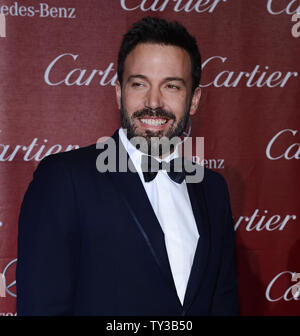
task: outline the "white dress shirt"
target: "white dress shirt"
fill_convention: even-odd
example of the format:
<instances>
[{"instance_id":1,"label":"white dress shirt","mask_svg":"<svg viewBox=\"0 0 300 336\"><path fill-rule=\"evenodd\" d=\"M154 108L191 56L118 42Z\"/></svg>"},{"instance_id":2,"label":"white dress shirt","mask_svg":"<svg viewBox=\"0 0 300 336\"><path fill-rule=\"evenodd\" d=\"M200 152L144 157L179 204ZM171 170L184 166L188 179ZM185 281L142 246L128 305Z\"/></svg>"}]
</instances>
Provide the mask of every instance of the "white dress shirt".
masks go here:
<instances>
[{"instance_id":1,"label":"white dress shirt","mask_svg":"<svg viewBox=\"0 0 300 336\"><path fill-rule=\"evenodd\" d=\"M170 178L165 170L159 170L157 176L151 182L145 182L141 167L141 158L144 154L131 144L122 128L119 129L119 136L133 163L139 175L155 214L159 222L164 233L166 248L172 273L178 296L183 305L186 288L190 273L199 236L190 201L185 180L179 184L170 179ZM179 156L176 150L163 160L168 162L172 159ZM158 161L162 161L157 158Z\"/></svg>"}]
</instances>

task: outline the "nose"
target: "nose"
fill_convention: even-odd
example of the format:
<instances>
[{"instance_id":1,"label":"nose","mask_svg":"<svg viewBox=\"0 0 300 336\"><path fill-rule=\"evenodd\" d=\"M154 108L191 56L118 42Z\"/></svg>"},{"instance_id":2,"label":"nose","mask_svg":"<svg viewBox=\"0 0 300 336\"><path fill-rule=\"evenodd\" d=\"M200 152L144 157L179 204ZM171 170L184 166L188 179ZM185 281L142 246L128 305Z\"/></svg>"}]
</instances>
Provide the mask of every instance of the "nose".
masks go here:
<instances>
[{"instance_id":1,"label":"nose","mask_svg":"<svg viewBox=\"0 0 300 336\"><path fill-rule=\"evenodd\" d=\"M146 101L145 102L145 106L152 109L156 109L157 108L162 107L163 103L162 100L162 96L159 88L157 88L151 87L147 93Z\"/></svg>"}]
</instances>

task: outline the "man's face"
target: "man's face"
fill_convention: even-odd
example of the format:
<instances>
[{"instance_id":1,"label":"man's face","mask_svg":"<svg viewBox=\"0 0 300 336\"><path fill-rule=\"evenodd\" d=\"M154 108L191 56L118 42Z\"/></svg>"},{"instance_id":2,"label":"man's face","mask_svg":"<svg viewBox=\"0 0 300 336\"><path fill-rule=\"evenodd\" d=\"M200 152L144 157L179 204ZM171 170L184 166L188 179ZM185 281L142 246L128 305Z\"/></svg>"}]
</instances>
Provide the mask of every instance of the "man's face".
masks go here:
<instances>
[{"instance_id":1,"label":"man's face","mask_svg":"<svg viewBox=\"0 0 300 336\"><path fill-rule=\"evenodd\" d=\"M122 88L118 82L116 88L118 106L121 111L121 124L123 128L127 129L127 135L129 139L136 136L143 136L150 145L151 138L156 137L160 138L165 137L171 139L176 136L180 136L185 129L189 115L195 114L199 102L201 91L198 87L192 95L192 84L191 63L189 55L184 49L178 47L155 44L138 44L134 50L129 53L125 61Z\"/></svg>"}]
</instances>

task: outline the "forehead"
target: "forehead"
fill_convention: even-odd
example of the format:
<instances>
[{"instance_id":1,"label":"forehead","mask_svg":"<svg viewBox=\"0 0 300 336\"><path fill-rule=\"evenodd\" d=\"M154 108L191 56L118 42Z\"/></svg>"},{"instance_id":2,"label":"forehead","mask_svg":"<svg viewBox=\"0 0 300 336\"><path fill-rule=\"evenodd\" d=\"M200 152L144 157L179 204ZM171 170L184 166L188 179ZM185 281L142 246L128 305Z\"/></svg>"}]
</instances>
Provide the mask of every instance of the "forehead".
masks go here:
<instances>
[{"instance_id":1,"label":"forehead","mask_svg":"<svg viewBox=\"0 0 300 336\"><path fill-rule=\"evenodd\" d=\"M128 55L124 64L124 79L133 74L140 74L150 78L177 77L181 77L186 80L191 79L191 61L188 52L180 47L148 43L143 43L137 45Z\"/></svg>"}]
</instances>

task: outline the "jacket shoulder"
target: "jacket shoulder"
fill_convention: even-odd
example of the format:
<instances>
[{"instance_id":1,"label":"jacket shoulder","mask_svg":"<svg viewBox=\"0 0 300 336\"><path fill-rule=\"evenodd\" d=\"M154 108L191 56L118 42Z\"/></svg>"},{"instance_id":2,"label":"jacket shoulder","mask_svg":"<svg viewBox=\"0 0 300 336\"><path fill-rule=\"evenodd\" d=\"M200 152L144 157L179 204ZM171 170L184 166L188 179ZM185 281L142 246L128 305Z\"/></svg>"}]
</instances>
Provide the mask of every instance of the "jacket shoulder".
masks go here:
<instances>
[{"instance_id":1,"label":"jacket shoulder","mask_svg":"<svg viewBox=\"0 0 300 336\"><path fill-rule=\"evenodd\" d=\"M225 183L226 185L225 177L224 179L223 175L218 172L215 171L208 168L204 168L204 177L203 182L206 183L224 184Z\"/></svg>"},{"instance_id":2,"label":"jacket shoulder","mask_svg":"<svg viewBox=\"0 0 300 336\"><path fill-rule=\"evenodd\" d=\"M55 154L51 154L47 156L42 159L38 166L39 170L43 169L44 167L48 167L59 166L63 165L67 167L77 167L85 164L90 162L95 159L95 161L98 154L98 151L95 144L84 147L80 147L80 148L65 152L60 152Z\"/></svg>"},{"instance_id":3,"label":"jacket shoulder","mask_svg":"<svg viewBox=\"0 0 300 336\"><path fill-rule=\"evenodd\" d=\"M207 168L206 167L204 171L203 186L206 191L206 192L211 193L225 194L225 198L229 198L228 186L224 176L217 172Z\"/></svg>"}]
</instances>

